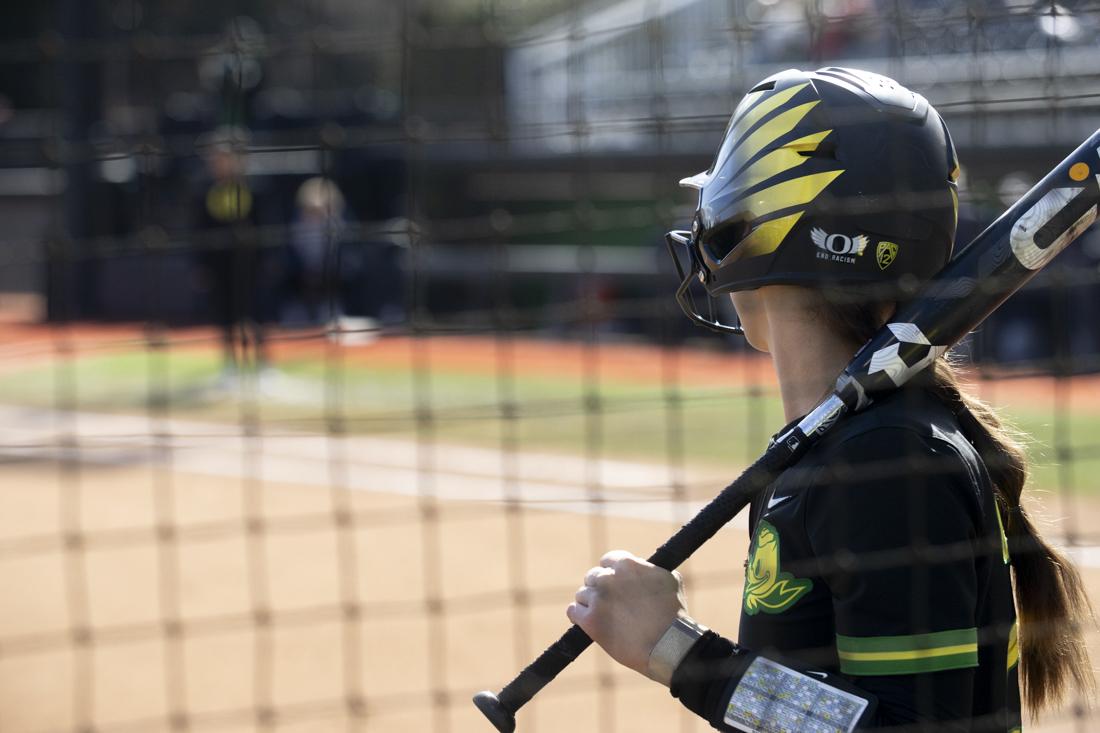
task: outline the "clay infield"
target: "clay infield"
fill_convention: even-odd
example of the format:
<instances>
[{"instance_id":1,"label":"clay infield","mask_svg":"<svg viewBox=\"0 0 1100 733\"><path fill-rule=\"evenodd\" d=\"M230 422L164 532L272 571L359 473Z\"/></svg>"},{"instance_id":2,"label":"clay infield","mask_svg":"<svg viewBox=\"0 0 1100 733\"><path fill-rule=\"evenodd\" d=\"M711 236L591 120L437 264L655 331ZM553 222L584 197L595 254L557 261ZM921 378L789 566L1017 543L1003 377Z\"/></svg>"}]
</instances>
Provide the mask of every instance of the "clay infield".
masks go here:
<instances>
[{"instance_id":1,"label":"clay infield","mask_svg":"<svg viewBox=\"0 0 1100 733\"><path fill-rule=\"evenodd\" d=\"M292 731L488 731L467 698L475 691L501 685L565 628L564 609L585 569L611 546L647 553L665 538L712 487L728 478L710 468L563 454L523 449L505 454L491 447L380 435L335 436L287 430L250 436L238 423L130 411L115 415L14 405L1 409L0 521L0 731ZM414 359L477 375L499 371L580 378L595 369L603 380L656 384L668 378L711 386L775 388L765 361L710 351L669 351L628 344L578 345L529 340L435 338L426 343L392 337L339 349L344 362L410 369ZM520 731L708 731L645 678L618 670L599 652L589 652L520 714ZM49 365L58 359L147 348L146 332L126 326L70 329L7 325L0 332L0 375ZM735 635L747 534L736 521L686 566L691 611L726 635ZM1100 409L1100 378L1018 379L980 383L992 402L1025 401L1042 410L1067 399L1076 409ZM1094 497L1051 497L1045 512L1056 534L1068 514L1081 530L1095 532L1100 512ZM1028 731L1089 731L1098 721L1071 705ZM318 339L277 340L274 360L321 359L331 347ZM217 345L209 330L171 332L172 349L210 351ZM1100 597L1100 569L1091 562L1084 572L1094 599ZM1088 634L1095 658L1100 658L1100 634Z\"/></svg>"}]
</instances>

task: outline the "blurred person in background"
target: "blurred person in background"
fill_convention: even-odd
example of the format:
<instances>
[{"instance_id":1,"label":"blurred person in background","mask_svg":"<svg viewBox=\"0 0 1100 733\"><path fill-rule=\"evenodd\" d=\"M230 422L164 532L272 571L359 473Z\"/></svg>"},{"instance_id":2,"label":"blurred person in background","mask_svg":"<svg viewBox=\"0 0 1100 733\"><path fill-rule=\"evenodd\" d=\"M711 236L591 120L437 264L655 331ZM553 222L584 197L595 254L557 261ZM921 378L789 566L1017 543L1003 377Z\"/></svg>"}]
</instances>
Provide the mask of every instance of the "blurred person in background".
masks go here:
<instances>
[{"instance_id":1,"label":"blurred person in background","mask_svg":"<svg viewBox=\"0 0 1100 733\"><path fill-rule=\"evenodd\" d=\"M301 184L295 195L295 212L290 227L289 246L286 251L287 265L285 274L288 302L284 303L284 320L312 325L331 323L342 315L338 283L340 246L348 231L345 199L335 181L322 177L313 177Z\"/></svg>"},{"instance_id":2,"label":"blurred person in background","mask_svg":"<svg viewBox=\"0 0 1100 733\"><path fill-rule=\"evenodd\" d=\"M239 128L220 128L198 142L206 171L195 206L195 261L208 302L210 316L220 329L224 365L217 386L226 389L236 389L243 374L264 377L269 373L264 328L272 313L272 299L277 260L262 241L260 226L261 195L245 173L247 133Z\"/></svg>"},{"instance_id":3,"label":"blurred person in background","mask_svg":"<svg viewBox=\"0 0 1100 733\"><path fill-rule=\"evenodd\" d=\"M393 326L401 323L405 317L404 307L406 268L406 256L414 238L420 236L416 224L406 219L398 217L383 222L369 223L364 228L363 237L341 254L341 286L344 306L348 315L342 319L344 338L359 341L370 340L379 326Z\"/></svg>"},{"instance_id":4,"label":"blurred person in background","mask_svg":"<svg viewBox=\"0 0 1100 733\"><path fill-rule=\"evenodd\" d=\"M348 344L369 343L376 335L380 324L391 325L401 322L404 273L403 256L415 227L401 218L359 226L351 219L344 194L333 180L323 177L313 177L302 183L297 190L285 261L282 320L291 325L323 325L330 330L330 336Z\"/></svg>"}]
</instances>

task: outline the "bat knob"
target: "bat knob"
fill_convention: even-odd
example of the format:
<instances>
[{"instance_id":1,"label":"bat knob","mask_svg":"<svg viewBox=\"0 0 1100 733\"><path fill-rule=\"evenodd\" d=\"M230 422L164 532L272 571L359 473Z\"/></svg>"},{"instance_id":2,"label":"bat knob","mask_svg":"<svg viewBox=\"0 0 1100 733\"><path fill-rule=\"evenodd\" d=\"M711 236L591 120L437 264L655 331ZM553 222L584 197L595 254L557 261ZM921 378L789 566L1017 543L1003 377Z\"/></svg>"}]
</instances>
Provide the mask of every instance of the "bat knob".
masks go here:
<instances>
[{"instance_id":1,"label":"bat knob","mask_svg":"<svg viewBox=\"0 0 1100 733\"><path fill-rule=\"evenodd\" d=\"M490 691L483 691L473 696L473 702L498 731L502 733L513 733L516 725L514 714L505 707L496 694Z\"/></svg>"}]
</instances>

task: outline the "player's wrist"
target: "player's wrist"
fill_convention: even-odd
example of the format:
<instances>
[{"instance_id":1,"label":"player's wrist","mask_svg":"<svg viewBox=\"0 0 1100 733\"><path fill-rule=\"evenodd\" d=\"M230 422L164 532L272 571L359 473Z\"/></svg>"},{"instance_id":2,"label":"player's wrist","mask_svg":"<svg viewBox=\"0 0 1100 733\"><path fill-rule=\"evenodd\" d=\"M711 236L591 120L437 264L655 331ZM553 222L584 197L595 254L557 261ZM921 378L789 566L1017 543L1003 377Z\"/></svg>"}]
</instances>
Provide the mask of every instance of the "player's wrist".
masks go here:
<instances>
[{"instance_id":1,"label":"player's wrist","mask_svg":"<svg viewBox=\"0 0 1100 733\"><path fill-rule=\"evenodd\" d=\"M646 676L669 688L674 673L680 664L694 646L709 630L686 614L681 613L672 622L652 649L647 663Z\"/></svg>"}]
</instances>

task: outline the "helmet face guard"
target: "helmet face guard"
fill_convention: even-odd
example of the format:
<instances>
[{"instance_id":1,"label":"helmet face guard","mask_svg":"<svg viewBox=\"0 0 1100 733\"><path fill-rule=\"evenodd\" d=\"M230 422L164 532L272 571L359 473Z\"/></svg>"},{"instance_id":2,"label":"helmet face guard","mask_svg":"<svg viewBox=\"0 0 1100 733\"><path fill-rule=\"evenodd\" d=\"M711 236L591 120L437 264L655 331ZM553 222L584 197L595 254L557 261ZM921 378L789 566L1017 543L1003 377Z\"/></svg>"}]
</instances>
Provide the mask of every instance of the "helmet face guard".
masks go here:
<instances>
[{"instance_id":1,"label":"helmet face guard","mask_svg":"<svg viewBox=\"0 0 1100 733\"><path fill-rule=\"evenodd\" d=\"M668 232L665 237L666 244L680 279L680 284L676 292L676 300L684 314L696 324L720 333L744 336L744 331L739 321L736 325L722 323L714 305L714 299L709 293L705 296L708 302L707 315L703 314L697 305L695 296L691 292L691 286L696 283L706 283L707 271L700 261L697 249L698 245L692 232L684 230L674 230ZM684 260L689 263L688 268L684 267Z\"/></svg>"}]
</instances>

